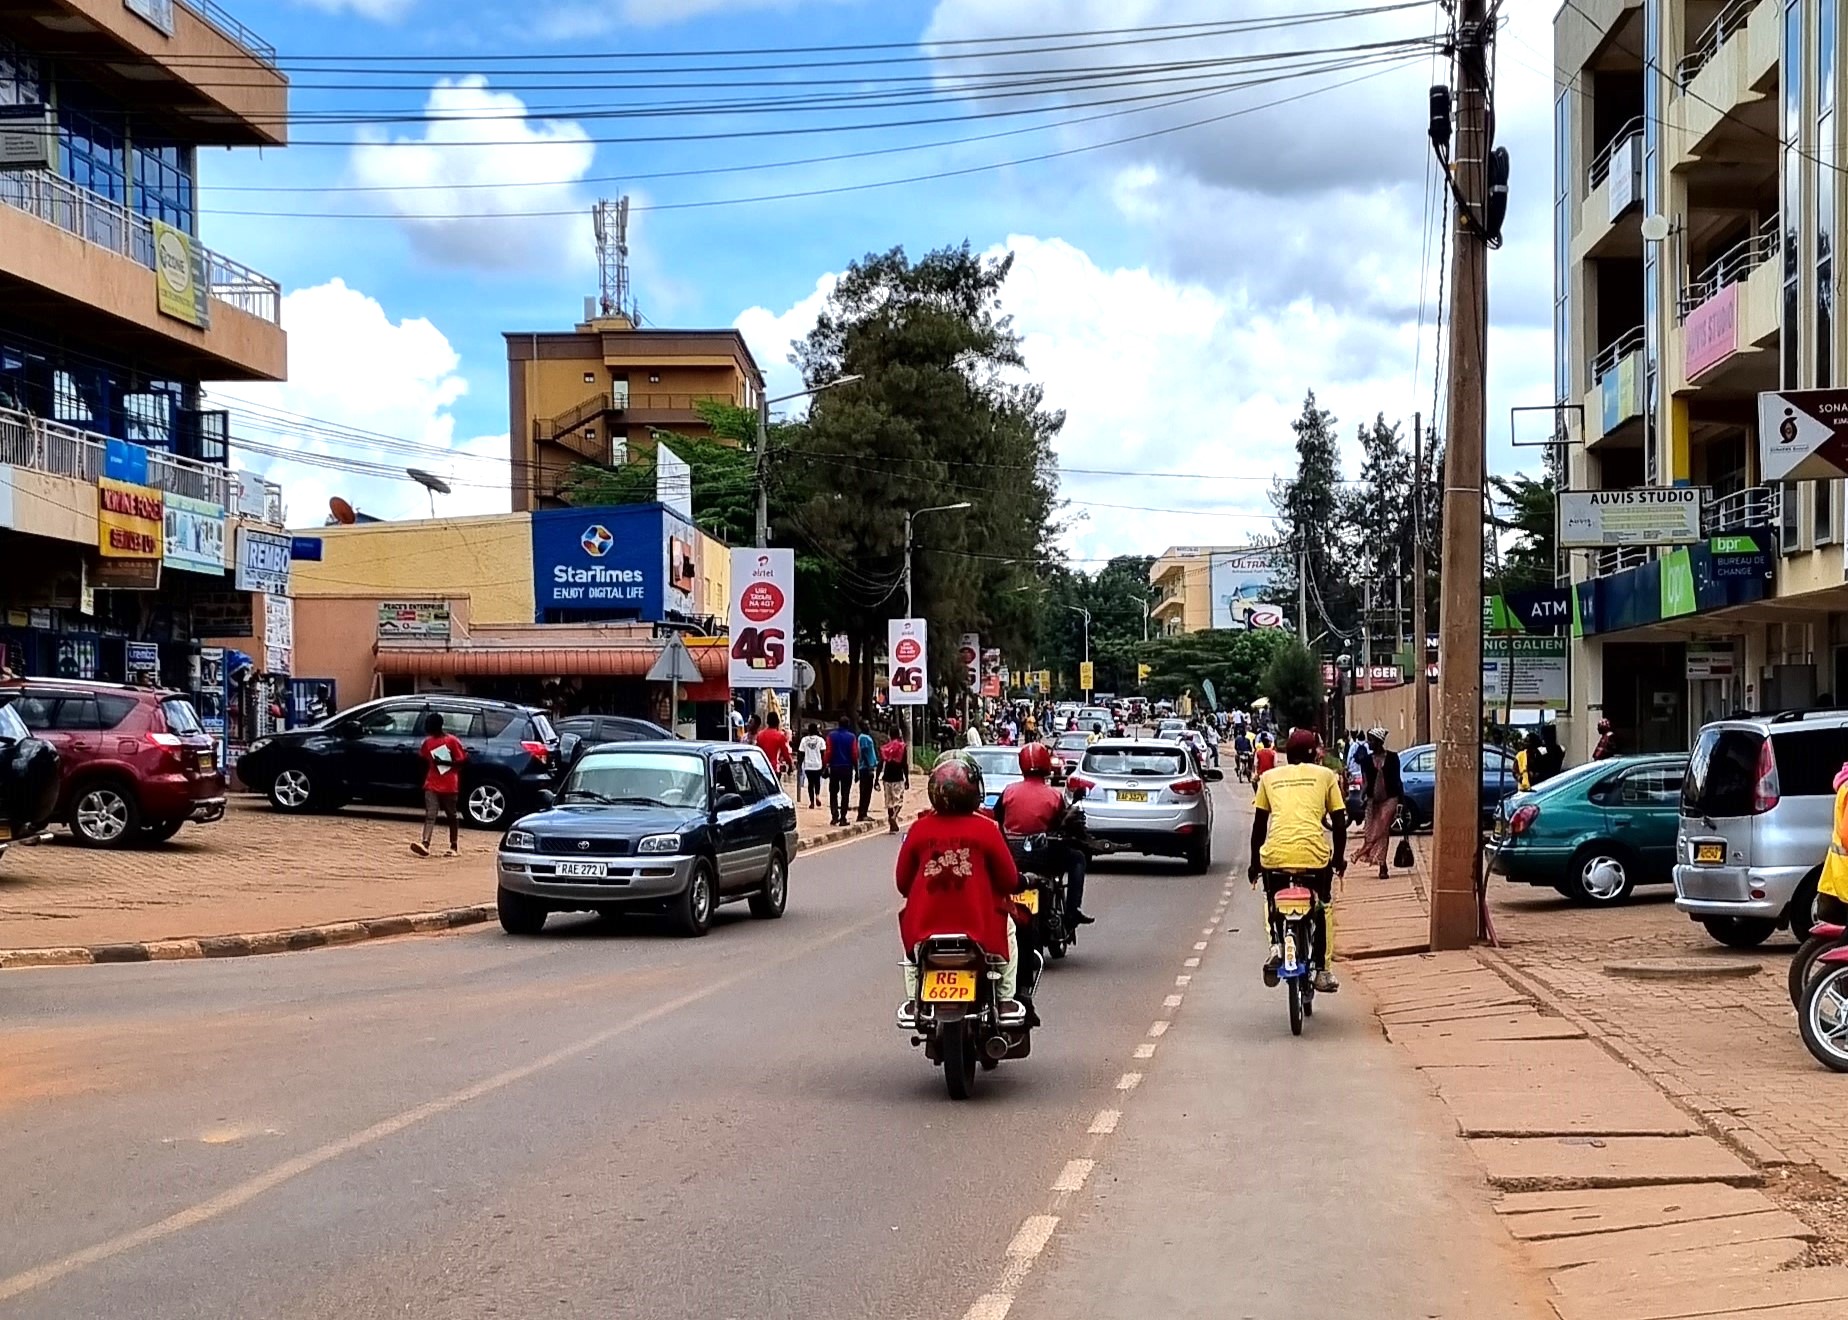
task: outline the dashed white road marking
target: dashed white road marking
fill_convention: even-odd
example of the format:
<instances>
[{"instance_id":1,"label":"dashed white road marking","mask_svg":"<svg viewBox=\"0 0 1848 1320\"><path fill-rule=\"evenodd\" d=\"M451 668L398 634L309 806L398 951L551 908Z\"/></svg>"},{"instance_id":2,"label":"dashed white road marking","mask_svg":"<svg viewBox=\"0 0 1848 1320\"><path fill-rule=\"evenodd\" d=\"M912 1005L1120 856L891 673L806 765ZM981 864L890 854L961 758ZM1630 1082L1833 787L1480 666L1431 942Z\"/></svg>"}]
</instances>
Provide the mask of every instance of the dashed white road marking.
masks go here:
<instances>
[{"instance_id":1,"label":"dashed white road marking","mask_svg":"<svg viewBox=\"0 0 1848 1320\"><path fill-rule=\"evenodd\" d=\"M978 1298L965 1314L964 1320L1004 1320L1011 1308L1013 1298L1011 1294L991 1293Z\"/></svg>"},{"instance_id":2,"label":"dashed white road marking","mask_svg":"<svg viewBox=\"0 0 1848 1320\"><path fill-rule=\"evenodd\" d=\"M1210 925L1201 929L1201 935L1205 937L1210 937L1213 933L1214 927ZM1201 949L1206 946L1203 944L1196 944L1196 949Z\"/></svg>"},{"instance_id":3,"label":"dashed white road marking","mask_svg":"<svg viewBox=\"0 0 1848 1320\"><path fill-rule=\"evenodd\" d=\"M1195 952L1202 952L1208 947L1206 941L1200 941L1195 943L1193 947Z\"/></svg>"},{"instance_id":4,"label":"dashed white road marking","mask_svg":"<svg viewBox=\"0 0 1848 1320\"><path fill-rule=\"evenodd\" d=\"M1059 1222L1058 1216L1046 1214L1028 1216L1007 1248L1006 1255L1011 1258L1031 1260L1043 1250Z\"/></svg>"},{"instance_id":5,"label":"dashed white road marking","mask_svg":"<svg viewBox=\"0 0 1848 1320\"><path fill-rule=\"evenodd\" d=\"M1176 976L1175 982L1176 988L1185 988L1190 984L1192 977L1189 973Z\"/></svg>"},{"instance_id":6,"label":"dashed white road marking","mask_svg":"<svg viewBox=\"0 0 1848 1320\"><path fill-rule=\"evenodd\" d=\"M1143 1060L1152 1058L1156 1049L1155 1043L1151 1042L1136 1045L1134 1052L1134 1057Z\"/></svg>"},{"instance_id":7,"label":"dashed white road marking","mask_svg":"<svg viewBox=\"0 0 1848 1320\"><path fill-rule=\"evenodd\" d=\"M1087 1131L1088 1135L1109 1135L1114 1133L1121 1116L1121 1112L1117 1110L1106 1109L1101 1111L1096 1115Z\"/></svg>"},{"instance_id":8,"label":"dashed white road marking","mask_svg":"<svg viewBox=\"0 0 1848 1320\"><path fill-rule=\"evenodd\" d=\"M1201 961L1199 957L1192 957L1184 960L1183 966L1190 968L1197 968Z\"/></svg>"},{"instance_id":9,"label":"dashed white road marking","mask_svg":"<svg viewBox=\"0 0 1848 1320\"><path fill-rule=\"evenodd\" d=\"M1152 1024L1147 1034L1151 1037L1158 1038L1164 1035L1171 1024L1168 1020L1158 1020Z\"/></svg>"},{"instance_id":10,"label":"dashed white road marking","mask_svg":"<svg viewBox=\"0 0 1848 1320\"><path fill-rule=\"evenodd\" d=\"M1095 1166L1095 1161L1090 1159L1074 1159L1067 1162L1052 1187L1053 1192L1064 1193L1074 1193L1081 1190L1087 1178Z\"/></svg>"},{"instance_id":11,"label":"dashed white road marking","mask_svg":"<svg viewBox=\"0 0 1848 1320\"><path fill-rule=\"evenodd\" d=\"M1116 1090L1127 1091L1135 1089L1142 1079L1142 1074L1137 1072L1130 1072L1122 1075L1116 1084Z\"/></svg>"},{"instance_id":12,"label":"dashed white road marking","mask_svg":"<svg viewBox=\"0 0 1848 1320\"><path fill-rule=\"evenodd\" d=\"M1183 995L1179 994L1173 994L1164 998L1163 1007L1171 1009L1179 1007L1183 1001Z\"/></svg>"}]
</instances>

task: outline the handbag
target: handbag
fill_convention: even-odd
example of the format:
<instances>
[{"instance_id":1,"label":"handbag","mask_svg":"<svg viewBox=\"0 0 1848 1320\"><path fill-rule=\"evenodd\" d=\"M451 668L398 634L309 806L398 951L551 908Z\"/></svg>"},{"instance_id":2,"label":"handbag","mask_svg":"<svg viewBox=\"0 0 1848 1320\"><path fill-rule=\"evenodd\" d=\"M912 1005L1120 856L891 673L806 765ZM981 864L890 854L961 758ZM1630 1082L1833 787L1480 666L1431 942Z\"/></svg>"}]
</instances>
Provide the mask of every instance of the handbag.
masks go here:
<instances>
[{"instance_id":1,"label":"handbag","mask_svg":"<svg viewBox=\"0 0 1848 1320\"><path fill-rule=\"evenodd\" d=\"M1405 828L1395 847L1392 861L1394 866L1401 869L1410 869L1414 864L1415 860L1410 839L1410 819L1409 812L1402 812Z\"/></svg>"}]
</instances>

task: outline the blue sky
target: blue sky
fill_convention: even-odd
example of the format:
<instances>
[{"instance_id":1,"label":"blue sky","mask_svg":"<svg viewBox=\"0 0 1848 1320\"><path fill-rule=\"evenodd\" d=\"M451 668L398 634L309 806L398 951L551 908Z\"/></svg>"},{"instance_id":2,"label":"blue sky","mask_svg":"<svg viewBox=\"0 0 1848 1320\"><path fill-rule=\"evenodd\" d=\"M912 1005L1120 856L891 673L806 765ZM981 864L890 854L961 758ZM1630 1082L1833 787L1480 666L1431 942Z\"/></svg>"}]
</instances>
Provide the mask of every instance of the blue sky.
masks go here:
<instances>
[{"instance_id":1,"label":"blue sky","mask_svg":"<svg viewBox=\"0 0 1848 1320\"><path fill-rule=\"evenodd\" d=\"M599 195L631 194L635 298L651 324L742 327L777 385L789 339L807 328L827 276L861 254L903 243L911 252L962 241L1018 257L1007 301L1026 339L1030 368L1072 417L1060 446L1074 521L1068 543L1080 557L1246 538L1262 531L1268 479L1288 466L1288 421L1312 387L1349 432L1379 409L1396 418L1430 407L1435 270L1423 125L1430 61L1223 92L1187 106L1084 108L1071 102L1133 93L1090 92L880 110L609 118L598 107L781 94L808 105L870 73L915 77L1224 56L1430 35L1435 4L1335 24L1008 60L943 58L994 48L948 44L1001 36L1302 14L1290 0L934 0L223 0L294 65L294 146L278 152L204 153L204 235L210 245L279 279L290 296L291 384L225 394L452 453L447 461L306 427L251 421L253 437L388 466L409 460L457 475L453 511L501 507L506 404L502 331L568 327L596 287L586 208ZM1491 464L1508 467L1507 408L1550 396L1547 24L1523 14L1503 39L1501 136L1517 154L1510 240L1493 264ZM415 486L292 463L277 465L296 521L315 522L331 492L397 517L424 507ZM1237 110L1243 117L1060 158L879 190L701 209L650 209L960 169L1078 147ZM887 43L891 66L793 69L842 60L840 53L762 56L767 71L638 75L631 70L729 62L715 51ZM1041 130L854 161L699 177L657 177L671 172L928 143L1039 125ZM779 131L801 126L822 133L703 142L603 143L608 137ZM977 113L974 122L852 133L849 122ZM443 108L442 124L313 122L415 111ZM610 70L692 85L612 95ZM1123 468L1192 474L1191 480L1107 476ZM562 57L542 71L506 56ZM544 111L546 120L507 120L508 110ZM1052 114L1001 115L1026 106L1052 106ZM346 61L325 72L309 56ZM598 86L561 90L563 76Z\"/></svg>"}]
</instances>

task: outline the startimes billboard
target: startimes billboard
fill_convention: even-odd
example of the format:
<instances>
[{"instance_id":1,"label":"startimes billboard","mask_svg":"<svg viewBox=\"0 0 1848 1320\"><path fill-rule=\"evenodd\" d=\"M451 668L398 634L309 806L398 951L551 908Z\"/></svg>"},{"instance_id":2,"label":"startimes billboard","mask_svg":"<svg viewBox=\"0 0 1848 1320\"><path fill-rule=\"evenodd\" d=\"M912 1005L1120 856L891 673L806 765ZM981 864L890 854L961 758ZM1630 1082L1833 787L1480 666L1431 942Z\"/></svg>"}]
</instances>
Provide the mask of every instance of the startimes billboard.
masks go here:
<instances>
[{"instance_id":1,"label":"startimes billboard","mask_svg":"<svg viewBox=\"0 0 1848 1320\"><path fill-rule=\"evenodd\" d=\"M685 613L690 607L687 592L669 587L668 559L675 539L692 541L691 524L658 504L536 511L531 515L535 604L541 618L551 611L658 622L669 607Z\"/></svg>"}]
</instances>

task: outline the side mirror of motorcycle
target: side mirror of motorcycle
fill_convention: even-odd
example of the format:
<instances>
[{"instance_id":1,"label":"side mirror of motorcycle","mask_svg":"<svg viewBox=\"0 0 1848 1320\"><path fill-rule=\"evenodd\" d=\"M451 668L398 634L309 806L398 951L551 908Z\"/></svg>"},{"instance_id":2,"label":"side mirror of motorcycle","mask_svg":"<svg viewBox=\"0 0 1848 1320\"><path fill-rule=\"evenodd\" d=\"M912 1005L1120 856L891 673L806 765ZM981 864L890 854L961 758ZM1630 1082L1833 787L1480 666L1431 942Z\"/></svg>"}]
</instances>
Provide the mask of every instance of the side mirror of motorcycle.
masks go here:
<instances>
[{"instance_id":1,"label":"side mirror of motorcycle","mask_svg":"<svg viewBox=\"0 0 1848 1320\"><path fill-rule=\"evenodd\" d=\"M1224 777L1223 769L1216 767L1209 767L1205 773L1205 779L1210 782L1214 782L1223 781Z\"/></svg>"}]
</instances>

